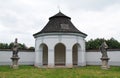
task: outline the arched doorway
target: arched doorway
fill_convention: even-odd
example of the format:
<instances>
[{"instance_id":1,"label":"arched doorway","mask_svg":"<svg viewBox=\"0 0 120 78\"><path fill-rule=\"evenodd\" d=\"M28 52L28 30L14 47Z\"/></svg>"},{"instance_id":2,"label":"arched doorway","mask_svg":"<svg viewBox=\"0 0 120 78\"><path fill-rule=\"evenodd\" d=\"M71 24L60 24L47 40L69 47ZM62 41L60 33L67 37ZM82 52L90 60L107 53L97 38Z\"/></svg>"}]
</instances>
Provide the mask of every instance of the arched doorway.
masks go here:
<instances>
[{"instance_id":1,"label":"arched doorway","mask_svg":"<svg viewBox=\"0 0 120 78\"><path fill-rule=\"evenodd\" d=\"M40 45L40 49L42 52L42 61L43 65L48 65L48 48L46 44L42 44Z\"/></svg>"},{"instance_id":2,"label":"arched doorway","mask_svg":"<svg viewBox=\"0 0 120 78\"><path fill-rule=\"evenodd\" d=\"M66 49L64 45L62 43L58 43L55 47L55 65L65 65L65 60L66 52L65 54Z\"/></svg>"},{"instance_id":3,"label":"arched doorway","mask_svg":"<svg viewBox=\"0 0 120 78\"><path fill-rule=\"evenodd\" d=\"M78 65L78 53L80 50L81 49L79 44L77 43L73 45L72 51L73 55L72 54L73 61L73 65Z\"/></svg>"}]
</instances>

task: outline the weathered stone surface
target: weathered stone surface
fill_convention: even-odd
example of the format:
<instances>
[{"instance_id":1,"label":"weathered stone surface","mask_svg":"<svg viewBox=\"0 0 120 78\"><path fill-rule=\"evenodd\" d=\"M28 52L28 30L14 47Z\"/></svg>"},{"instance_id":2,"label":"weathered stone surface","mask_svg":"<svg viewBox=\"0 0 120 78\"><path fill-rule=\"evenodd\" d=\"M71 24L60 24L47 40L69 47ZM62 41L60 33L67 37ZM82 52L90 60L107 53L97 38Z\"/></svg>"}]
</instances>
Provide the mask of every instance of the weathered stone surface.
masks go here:
<instances>
[{"instance_id":1,"label":"weathered stone surface","mask_svg":"<svg viewBox=\"0 0 120 78\"><path fill-rule=\"evenodd\" d=\"M109 58L105 57L103 57L102 59L101 57L102 63L101 69L102 68L103 69L107 69L111 67L108 65Z\"/></svg>"},{"instance_id":2,"label":"weathered stone surface","mask_svg":"<svg viewBox=\"0 0 120 78\"><path fill-rule=\"evenodd\" d=\"M101 69L102 67L102 69L106 69L110 68L110 65L109 67L108 62L110 58L108 58L107 52L108 46L105 41L104 41L100 47L100 48L102 55L102 59L101 57L102 63Z\"/></svg>"},{"instance_id":3,"label":"weathered stone surface","mask_svg":"<svg viewBox=\"0 0 120 78\"><path fill-rule=\"evenodd\" d=\"M17 69L19 65L18 66L18 61L20 58L18 56L18 51L19 45L17 41L17 39L16 37L13 47L13 54L11 58L12 60L12 66L10 66L14 69Z\"/></svg>"},{"instance_id":4,"label":"weathered stone surface","mask_svg":"<svg viewBox=\"0 0 120 78\"><path fill-rule=\"evenodd\" d=\"M18 60L21 58L17 57L12 57L11 60L12 58L12 63L11 67L14 69L17 69L19 65L18 64Z\"/></svg>"}]
</instances>

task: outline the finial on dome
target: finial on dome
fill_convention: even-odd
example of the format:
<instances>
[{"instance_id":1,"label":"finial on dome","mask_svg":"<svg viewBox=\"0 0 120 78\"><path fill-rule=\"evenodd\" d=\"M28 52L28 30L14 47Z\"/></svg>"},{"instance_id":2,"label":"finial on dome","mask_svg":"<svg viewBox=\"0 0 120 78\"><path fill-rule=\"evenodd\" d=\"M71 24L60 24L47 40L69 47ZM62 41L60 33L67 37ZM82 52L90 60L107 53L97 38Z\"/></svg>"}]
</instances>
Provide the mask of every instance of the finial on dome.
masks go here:
<instances>
[{"instance_id":1,"label":"finial on dome","mask_svg":"<svg viewBox=\"0 0 120 78\"><path fill-rule=\"evenodd\" d=\"M58 7L59 12L61 12L60 7L61 0L60 2L60 0L56 0L58 1L57 6L58 4L57 9Z\"/></svg>"},{"instance_id":2,"label":"finial on dome","mask_svg":"<svg viewBox=\"0 0 120 78\"><path fill-rule=\"evenodd\" d=\"M58 5L58 9L60 13L61 12L60 7L60 5Z\"/></svg>"}]
</instances>

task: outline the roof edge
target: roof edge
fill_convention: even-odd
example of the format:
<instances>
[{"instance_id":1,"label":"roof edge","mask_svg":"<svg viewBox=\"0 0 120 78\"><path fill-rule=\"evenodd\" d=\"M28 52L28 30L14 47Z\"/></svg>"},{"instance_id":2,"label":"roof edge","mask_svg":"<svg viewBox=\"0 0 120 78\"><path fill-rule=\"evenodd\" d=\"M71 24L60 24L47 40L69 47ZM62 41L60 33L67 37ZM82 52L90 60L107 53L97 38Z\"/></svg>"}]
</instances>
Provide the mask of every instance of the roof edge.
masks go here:
<instances>
[{"instance_id":1,"label":"roof edge","mask_svg":"<svg viewBox=\"0 0 120 78\"><path fill-rule=\"evenodd\" d=\"M61 32L63 33L59 32L56 32L58 33L45 33L37 34L33 34L34 38L40 37L40 36L53 35L73 35L80 36L84 38L88 37L87 36L87 34L83 33L85 34L81 33L67 33Z\"/></svg>"},{"instance_id":2,"label":"roof edge","mask_svg":"<svg viewBox=\"0 0 120 78\"><path fill-rule=\"evenodd\" d=\"M57 18L62 17L66 18L71 19L70 17L66 15L61 12L58 13L50 17L49 20L53 18Z\"/></svg>"}]
</instances>

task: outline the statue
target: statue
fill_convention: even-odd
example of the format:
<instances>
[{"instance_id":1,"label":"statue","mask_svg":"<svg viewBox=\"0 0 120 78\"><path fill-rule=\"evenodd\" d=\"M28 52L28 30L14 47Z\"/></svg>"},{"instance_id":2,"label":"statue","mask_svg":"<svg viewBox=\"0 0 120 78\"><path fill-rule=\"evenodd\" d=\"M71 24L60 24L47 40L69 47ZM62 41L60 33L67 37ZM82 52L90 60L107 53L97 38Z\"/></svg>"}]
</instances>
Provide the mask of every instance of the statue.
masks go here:
<instances>
[{"instance_id":1,"label":"statue","mask_svg":"<svg viewBox=\"0 0 120 78\"><path fill-rule=\"evenodd\" d=\"M105 41L104 41L100 47L101 53L102 53L102 57L108 57L107 52L108 46Z\"/></svg>"},{"instance_id":2,"label":"statue","mask_svg":"<svg viewBox=\"0 0 120 78\"><path fill-rule=\"evenodd\" d=\"M18 52L19 44L17 43L17 39L16 37L13 47L13 57L18 57Z\"/></svg>"},{"instance_id":3,"label":"statue","mask_svg":"<svg viewBox=\"0 0 120 78\"><path fill-rule=\"evenodd\" d=\"M107 53L108 46L105 41L101 44L100 49L100 50L102 54L102 59L101 57L102 63L101 69L102 68L103 69L107 69L111 67L108 65L108 61L109 59Z\"/></svg>"},{"instance_id":4,"label":"statue","mask_svg":"<svg viewBox=\"0 0 120 78\"><path fill-rule=\"evenodd\" d=\"M19 65L18 64L18 60L21 58L18 57L18 53L19 45L17 41L17 38L16 38L12 49L13 53L13 56L11 57L12 61L12 66L10 66L14 69L17 69Z\"/></svg>"}]
</instances>

